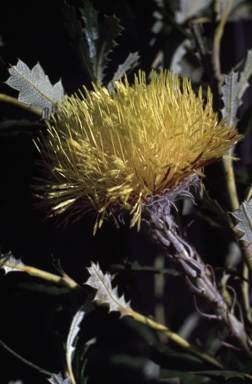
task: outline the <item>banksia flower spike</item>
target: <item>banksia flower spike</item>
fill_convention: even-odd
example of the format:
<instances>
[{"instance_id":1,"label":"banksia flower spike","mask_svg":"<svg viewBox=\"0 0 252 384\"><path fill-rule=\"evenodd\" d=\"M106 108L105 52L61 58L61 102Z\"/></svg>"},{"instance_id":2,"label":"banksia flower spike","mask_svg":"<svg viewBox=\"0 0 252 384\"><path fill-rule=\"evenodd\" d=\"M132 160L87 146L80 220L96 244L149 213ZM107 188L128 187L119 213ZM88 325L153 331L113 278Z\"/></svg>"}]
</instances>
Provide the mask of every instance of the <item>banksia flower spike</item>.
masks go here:
<instances>
[{"instance_id":1,"label":"banksia flower spike","mask_svg":"<svg viewBox=\"0 0 252 384\"><path fill-rule=\"evenodd\" d=\"M234 127L227 127L224 121L218 122L217 114L212 110L212 96L209 89L206 102L203 99L201 89L196 96L188 79L181 80L170 72L164 71L157 75L154 71L148 84L144 73L140 71L131 87L126 77L121 81L116 82L115 89L110 93L106 87L94 87L93 91L85 90L85 95L67 97L58 107L57 113L52 122L48 122L48 137L42 138L37 144L43 158L43 165L52 177L45 180L37 187L44 206L50 205L52 214L64 213L78 218L90 211L96 212L97 216L94 233L106 216L113 216L116 223L119 215L127 210L132 216L131 225L140 224L141 218L148 224L150 234L165 250L166 256L181 269L192 292L200 296L208 302L214 311L214 315L208 315L225 323L232 333L251 357L251 341L241 321L234 316L212 280L207 274L205 265L190 245L183 240L178 233L176 224L170 214L171 206L178 197L189 195L189 187L196 184L204 166L223 157L228 150L240 137Z\"/></svg>"},{"instance_id":2,"label":"banksia flower spike","mask_svg":"<svg viewBox=\"0 0 252 384\"><path fill-rule=\"evenodd\" d=\"M201 174L202 167L222 157L232 144L238 140L239 136L233 127L226 127L224 122L218 122L217 114L212 110L212 96L209 89L206 103L203 99L201 89L197 96L192 89L190 81L186 78L182 79L168 71L162 71L159 75L154 71L148 84L144 71L135 76L134 84L130 85L126 77L121 81L116 82L114 90L110 93L106 87L96 87L91 91L85 90L85 96L81 93L67 98L58 107L57 113L52 122L48 123L48 137L40 140L37 144L43 158L43 163L53 178L43 181L43 186L38 186L38 191L43 192L43 204L51 206L51 213L58 214L65 212L78 218L89 211L95 211L97 215L95 230L100 227L105 217L112 215L117 223L118 214L128 210L132 216L131 225L140 225L142 204L147 204L154 199L168 194L173 199L175 194L183 192L183 185L187 191L190 181L195 181L195 174Z\"/></svg>"}]
</instances>

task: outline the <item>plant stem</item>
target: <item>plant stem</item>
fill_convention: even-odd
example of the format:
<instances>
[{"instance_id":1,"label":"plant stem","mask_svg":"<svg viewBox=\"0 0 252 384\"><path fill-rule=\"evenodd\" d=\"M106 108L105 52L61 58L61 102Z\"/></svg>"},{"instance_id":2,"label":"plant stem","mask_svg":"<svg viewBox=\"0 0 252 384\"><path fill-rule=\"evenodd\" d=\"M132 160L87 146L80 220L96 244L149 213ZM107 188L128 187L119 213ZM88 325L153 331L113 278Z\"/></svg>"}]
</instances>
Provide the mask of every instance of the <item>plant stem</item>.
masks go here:
<instances>
[{"instance_id":1,"label":"plant stem","mask_svg":"<svg viewBox=\"0 0 252 384\"><path fill-rule=\"evenodd\" d=\"M222 160L224 169L226 186L228 199L229 201L229 208L232 212L233 211L237 210L239 207L239 201L237 193L236 185L233 166L233 162L231 152L232 154L232 148L229 152L229 157Z\"/></svg>"},{"instance_id":2,"label":"plant stem","mask_svg":"<svg viewBox=\"0 0 252 384\"><path fill-rule=\"evenodd\" d=\"M154 277L154 291L156 303L155 304L155 317L159 323L163 324L167 323L165 321L165 316L164 303L163 301L164 297L164 293L165 281L164 276L161 272L160 274L155 274ZM165 265L165 258L163 254L159 254L156 258L154 264L154 268L157 269L164 269Z\"/></svg>"},{"instance_id":3,"label":"plant stem","mask_svg":"<svg viewBox=\"0 0 252 384\"><path fill-rule=\"evenodd\" d=\"M222 321L229 328L231 335L237 339L246 353L252 358L251 341L245 329L243 322L236 318L232 308L229 307L215 285L215 279L213 270L210 278L206 272L206 267L201 259L185 241L179 237L175 229L175 225L166 208L161 205L163 204L158 202L150 207L145 206L143 209L143 218L149 225L149 229L152 236L165 250L167 257L179 267L183 272L186 281L191 291L195 294L203 298L213 309L215 314L205 314L205 317ZM233 302L233 307L236 302Z\"/></svg>"},{"instance_id":4,"label":"plant stem","mask_svg":"<svg viewBox=\"0 0 252 384\"><path fill-rule=\"evenodd\" d=\"M213 63L215 74L215 78L219 81L217 82L221 82L222 78L221 74L220 55L220 45L224 30L224 29L227 19L232 2L232 0L227 0L225 8L220 21L215 30L213 41L212 61ZM220 3L220 1L217 2Z\"/></svg>"},{"instance_id":5,"label":"plant stem","mask_svg":"<svg viewBox=\"0 0 252 384\"><path fill-rule=\"evenodd\" d=\"M242 281L242 287L241 285L242 290L243 298L245 313L247 319L251 324L252 322L252 315L251 311L250 302L249 287L250 289L249 280L249 269L246 263L243 263L243 275L244 279Z\"/></svg>"},{"instance_id":6,"label":"plant stem","mask_svg":"<svg viewBox=\"0 0 252 384\"><path fill-rule=\"evenodd\" d=\"M172 332L170 329L163 325L155 321L136 312L132 310L131 310L129 314L137 321L147 325L155 330L163 333L168 336L170 340L171 340L184 349L186 349L203 360L212 365L219 368L223 369L224 367L220 362L210 355L201 352L201 351L186 340L176 333Z\"/></svg>"},{"instance_id":7,"label":"plant stem","mask_svg":"<svg viewBox=\"0 0 252 384\"><path fill-rule=\"evenodd\" d=\"M42 373L46 374L45 375L51 376L55 373L53 373L38 366L32 363L21 356L9 347L1 340L0 341L0 345L6 350L14 356L20 360L24 363L41 372Z\"/></svg>"},{"instance_id":8,"label":"plant stem","mask_svg":"<svg viewBox=\"0 0 252 384\"><path fill-rule=\"evenodd\" d=\"M55 275L51 273L42 270L29 266L22 266L14 264L8 262L0 261L0 264L5 265L5 266L25 272L31 275L51 282L54 283L62 285L70 289L74 289L79 287L79 284L78 284L68 276L66 275L62 277L62 276Z\"/></svg>"},{"instance_id":9,"label":"plant stem","mask_svg":"<svg viewBox=\"0 0 252 384\"><path fill-rule=\"evenodd\" d=\"M20 102L15 98L7 95L5 94L0 93L0 101L12 104L16 106L29 111L39 116L43 115L42 114L42 110L41 109L31 108L30 105Z\"/></svg>"}]
</instances>

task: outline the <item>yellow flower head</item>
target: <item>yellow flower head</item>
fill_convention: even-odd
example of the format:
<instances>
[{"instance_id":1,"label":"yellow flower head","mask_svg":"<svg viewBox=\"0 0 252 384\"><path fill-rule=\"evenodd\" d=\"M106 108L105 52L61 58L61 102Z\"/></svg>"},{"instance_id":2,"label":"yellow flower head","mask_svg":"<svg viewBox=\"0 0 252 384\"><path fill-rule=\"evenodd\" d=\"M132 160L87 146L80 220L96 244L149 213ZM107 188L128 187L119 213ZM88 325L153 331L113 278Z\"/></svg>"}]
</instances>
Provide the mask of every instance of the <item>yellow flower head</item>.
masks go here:
<instances>
[{"instance_id":1,"label":"yellow flower head","mask_svg":"<svg viewBox=\"0 0 252 384\"><path fill-rule=\"evenodd\" d=\"M142 203L156 196L162 195L174 189L202 167L222 157L232 144L238 140L239 136L233 127L226 127L223 121L218 123L217 115L212 108L212 96L209 89L206 103L203 99L201 89L196 96L187 77L181 81L178 76L164 70L159 74L152 72L151 82L147 83L145 73L140 71L131 87L126 78L115 83L115 89L110 93L106 87L95 87L93 91L85 90L85 95L67 97L58 108L57 114L52 123L48 123L48 137L37 143L46 166L54 177L37 188L44 193L43 198L55 214L69 211L69 215L79 217L92 209L98 213L96 227L101 225L105 216L127 210L132 214L131 226L140 222Z\"/></svg>"}]
</instances>

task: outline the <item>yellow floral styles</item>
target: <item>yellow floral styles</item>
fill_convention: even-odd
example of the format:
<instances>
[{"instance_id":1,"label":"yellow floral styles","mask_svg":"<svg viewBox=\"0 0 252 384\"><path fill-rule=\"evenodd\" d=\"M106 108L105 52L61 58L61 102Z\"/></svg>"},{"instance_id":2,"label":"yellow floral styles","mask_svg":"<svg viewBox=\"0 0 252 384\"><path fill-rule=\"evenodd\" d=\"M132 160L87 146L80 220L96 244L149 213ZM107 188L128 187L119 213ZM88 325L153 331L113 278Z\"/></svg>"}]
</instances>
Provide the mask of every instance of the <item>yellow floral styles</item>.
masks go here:
<instances>
[{"instance_id":1,"label":"yellow floral styles","mask_svg":"<svg viewBox=\"0 0 252 384\"><path fill-rule=\"evenodd\" d=\"M106 87L96 87L91 91L85 90L85 95L67 97L58 107L57 113L52 122L48 124L48 136L37 143L43 159L43 163L48 169L51 176L38 187L41 196L54 214L67 213L78 218L90 211L95 211L97 215L96 228L100 227L105 217L111 215L115 218L120 213L126 210L132 215L131 225L139 224L141 217L141 205L153 197L163 195L182 184L194 173L199 173L202 167L222 157L234 142L240 138L234 127L227 127L223 121L218 122L217 114L212 110L212 96L209 89L206 102L203 98L201 89L197 96L192 89L191 82L186 78L182 79L168 71L152 72L151 81L147 82L145 73L140 71L134 80L134 84L130 85L126 77L121 81L115 82L115 88L110 93Z\"/></svg>"}]
</instances>

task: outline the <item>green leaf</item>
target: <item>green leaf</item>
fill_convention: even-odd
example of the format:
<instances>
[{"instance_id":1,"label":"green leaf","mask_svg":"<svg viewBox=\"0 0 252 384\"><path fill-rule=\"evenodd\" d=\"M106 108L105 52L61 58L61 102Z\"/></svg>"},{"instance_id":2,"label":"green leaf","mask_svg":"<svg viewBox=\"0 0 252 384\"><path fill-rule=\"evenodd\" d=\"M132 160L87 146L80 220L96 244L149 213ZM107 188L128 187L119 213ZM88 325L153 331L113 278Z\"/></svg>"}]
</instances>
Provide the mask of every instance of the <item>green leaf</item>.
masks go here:
<instances>
[{"instance_id":1,"label":"green leaf","mask_svg":"<svg viewBox=\"0 0 252 384\"><path fill-rule=\"evenodd\" d=\"M248 201L250 202L245 201L240 205L239 209L233 212L232 215L240 222L234 227L238 230L244 233L244 235L240 238L243 240L249 243L248 247L252 252L252 200Z\"/></svg>"},{"instance_id":2,"label":"green leaf","mask_svg":"<svg viewBox=\"0 0 252 384\"><path fill-rule=\"evenodd\" d=\"M70 44L79 58L84 68L90 76L91 80L95 82L95 78L94 77L92 63L89 54L87 43L84 38L84 33L83 28L81 22L78 18L74 7L69 5L65 1L62 11L63 16L65 23L65 27L68 33L71 42Z\"/></svg>"},{"instance_id":3,"label":"green leaf","mask_svg":"<svg viewBox=\"0 0 252 384\"><path fill-rule=\"evenodd\" d=\"M87 0L80 9L82 24L78 18L74 7L72 7L66 4L62 10L65 21L66 28L70 36L72 45L80 59L92 82L93 82L97 85L102 85L105 76L104 72L107 66L109 60L108 55L116 45L115 39L120 35L123 29L119 24L119 20L114 16L105 16L104 21L101 25L98 21L98 16L99 12L95 9L91 1Z\"/></svg>"},{"instance_id":4,"label":"green leaf","mask_svg":"<svg viewBox=\"0 0 252 384\"><path fill-rule=\"evenodd\" d=\"M61 101L64 95L64 91L61 80L54 85L51 84L47 75L45 75L44 71L38 62L31 70L26 64L19 59L16 66L12 66L9 70L10 76L6 82L11 87L19 91L18 101L30 105L31 108L37 108L42 110L42 118L49 118L51 113L54 113L56 104Z\"/></svg>"},{"instance_id":5,"label":"green leaf","mask_svg":"<svg viewBox=\"0 0 252 384\"><path fill-rule=\"evenodd\" d=\"M236 72L231 71L229 75L225 75L225 84L221 87L222 95L222 100L224 104L224 106L222 110L221 110L223 118L227 119L227 124L230 126L236 125L237 120L236 116L239 105L238 92L240 84L238 80L238 73Z\"/></svg>"},{"instance_id":6,"label":"green leaf","mask_svg":"<svg viewBox=\"0 0 252 384\"><path fill-rule=\"evenodd\" d=\"M18 289L19 288L32 291L35 292L44 293L48 295L57 296L63 295L69 293L69 288L54 286L49 286L44 284L34 283L19 283L18 285Z\"/></svg>"},{"instance_id":7,"label":"green leaf","mask_svg":"<svg viewBox=\"0 0 252 384\"><path fill-rule=\"evenodd\" d=\"M244 69L240 76L240 83L238 91L238 98L241 99L246 90L249 86L248 80L250 77L252 73L252 49L251 49L249 50L248 50L245 64Z\"/></svg>"},{"instance_id":8,"label":"green leaf","mask_svg":"<svg viewBox=\"0 0 252 384\"><path fill-rule=\"evenodd\" d=\"M123 29L119 23L119 19L114 16L105 16L103 24L98 24L98 13L95 9L90 1L86 1L84 5L83 9L81 9L82 19L84 22L85 26L83 30L85 36L86 42L86 50L92 66L93 79L95 79L96 84L100 85L103 83L104 75L104 71L106 67L109 60L108 55L116 45L115 39L120 35Z\"/></svg>"},{"instance_id":9,"label":"green leaf","mask_svg":"<svg viewBox=\"0 0 252 384\"><path fill-rule=\"evenodd\" d=\"M25 265L20 259L18 260L13 256L11 252L6 253L8 254L0 254L0 260L1 264L0 265L0 269L2 269L5 271L5 275L6 274L10 272L23 272L22 270L17 268L6 265L3 263L9 263L13 265L21 266L25 267Z\"/></svg>"},{"instance_id":10,"label":"green leaf","mask_svg":"<svg viewBox=\"0 0 252 384\"><path fill-rule=\"evenodd\" d=\"M92 76L92 80L97 83L96 69L97 63L97 50L96 43L99 37L98 11L94 8L92 3L89 1L85 1L83 9L81 9L82 19L84 22L85 26L83 30L85 36L86 44L85 53L89 60L91 66Z\"/></svg>"},{"instance_id":11,"label":"green leaf","mask_svg":"<svg viewBox=\"0 0 252 384\"><path fill-rule=\"evenodd\" d=\"M114 49L117 44L114 39L120 35L123 30L119 23L119 19L114 15L112 16L105 16L104 23L99 25L99 38L97 41L97 52L96 73L96 77L99 84L103 84L104 72L106 68L109 61L108 55Z\"/></svg>"},{"instance_id":12,"label":"green leaf","mask_svg":"<svg viewBox=\"0 0 252 384\"><path fill-rule=\"evenodd\" d=\"M72 369L72 359L75 348L73 345L76 339L76 337L80 329L80 327L79 326L85 315L85 313L82 306L77 312L74 317L72 321L67 339L66 348L66 359L68 371L71 379L71 384L75 384L76 383Z\"/></svg>"},{"instance_id":13,"label":"green leaf","mask_svg":"<svg viewBox=\"0 0 252 384\"><path fill-rule=\"evenodd\" d=\"M96 264L92 262L90 268L87 268L90 276L85 284L88 285L97 290L96 294L93 301L97 301L101 304L105 304L109 306L109 311L116 311L120 312L121 317L129 315L132 310L130 307L130 302L126 302L124 296L119 297L117 287L113 288L112 285L112 281L114 277L107 273L103 274L100 268L98 263Z\"/></svg>"},{"instance_id":14,"label":"green leaf","mask_svg":"<svg viewBox=\"0 0 252 384\"><path fill-rule=\"evenodd\" d=\"M164 382L178 384L214 384L217 383L212 381L206 380L204 378L197 376L193 373L189 372L177 371L175 370L161 369L161 375L160 373L161 378L160 382Z\"/></svg>"},{"instance_id":15,"label":"green leaf","mask_svg":"<svg viewBox=\"0 0 252 384\"><path fill-rule=\"evenodd\" d=\"M196 375L200 375L214 377L220 377L224 378L225 381L230 379L237 378L244 380L246 380L246 376L248 376L244 373L235 371L223 370L217 371L219 370L207 371L207 370L205 371L191 372Z\"/></svg>"}]
</instances>

